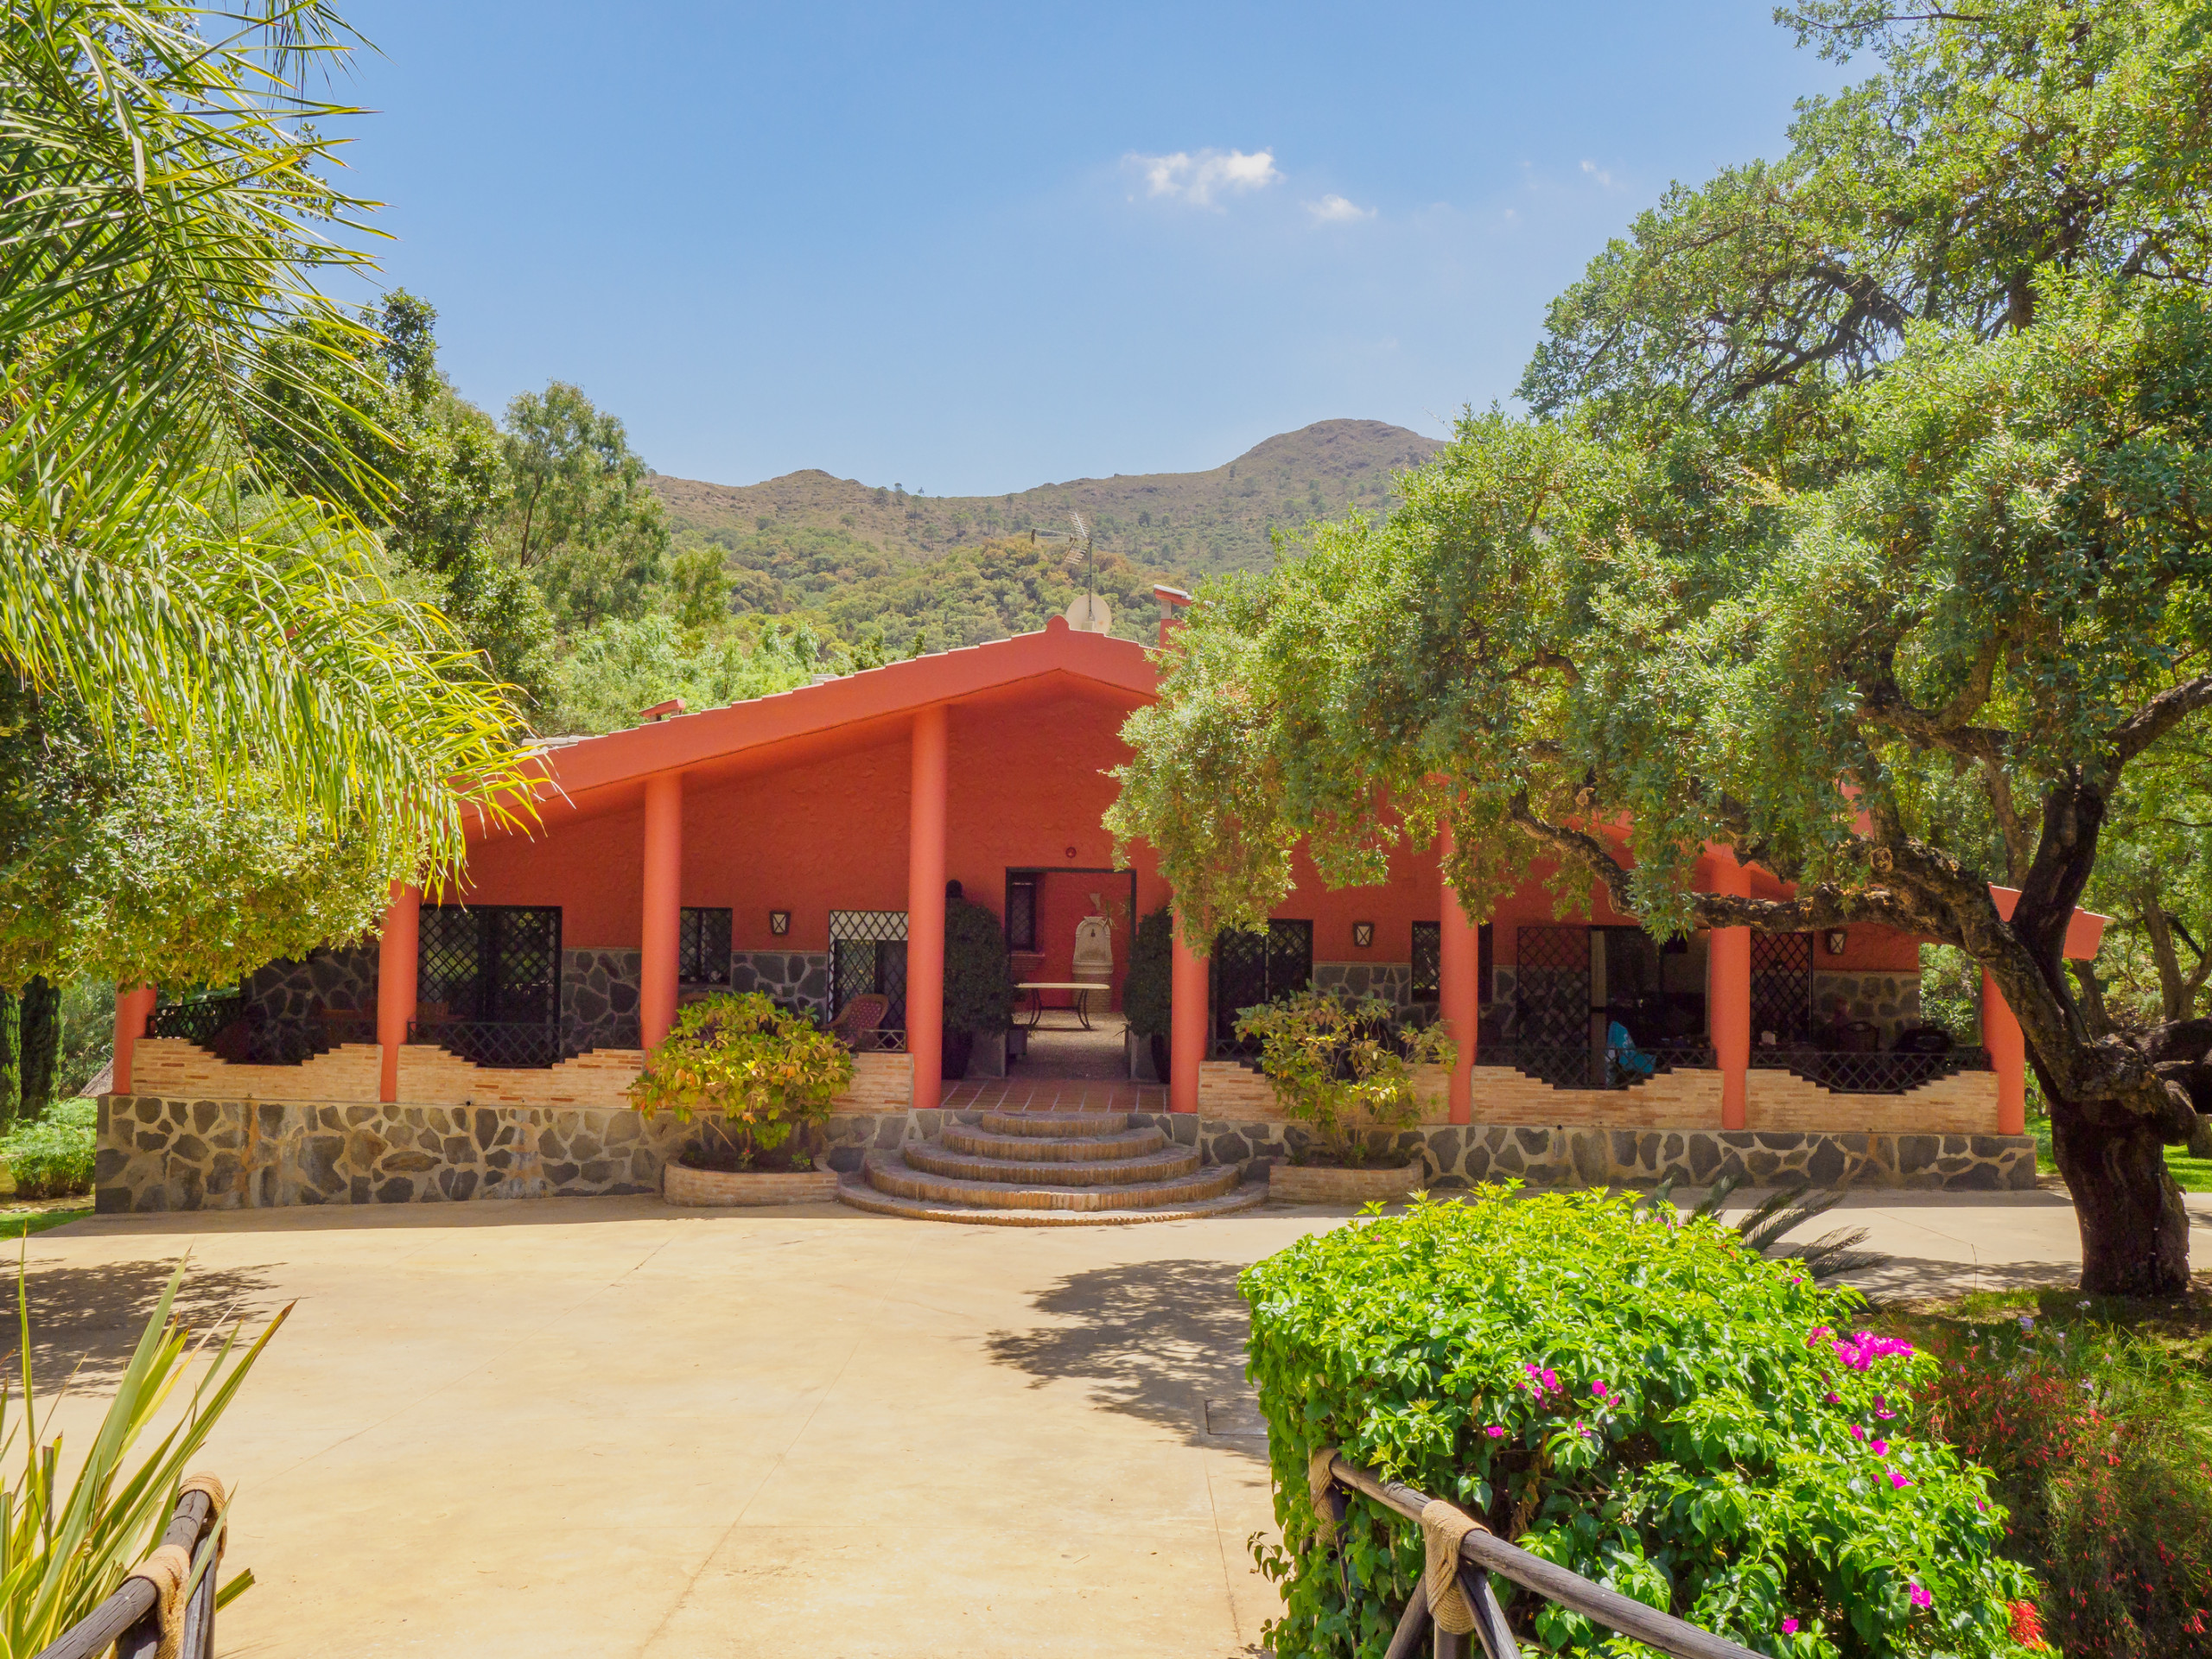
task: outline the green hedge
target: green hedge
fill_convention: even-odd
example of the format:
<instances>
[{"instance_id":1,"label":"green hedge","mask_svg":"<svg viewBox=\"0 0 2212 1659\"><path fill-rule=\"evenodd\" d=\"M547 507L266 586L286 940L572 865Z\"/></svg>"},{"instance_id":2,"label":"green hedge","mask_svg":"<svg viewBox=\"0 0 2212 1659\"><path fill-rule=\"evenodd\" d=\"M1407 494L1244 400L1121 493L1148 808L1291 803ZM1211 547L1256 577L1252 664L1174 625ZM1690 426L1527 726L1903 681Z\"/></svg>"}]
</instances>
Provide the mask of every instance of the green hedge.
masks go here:
<instances>
[{"instance_id":1,"label":"green hedge","mask_svg":"<svg viewBox=\"0 0 2212 1659\"><path fill-rule=\"evenodd\" d=\"M41 1198L90 1192L94 1169L97 1101L80 1097L54 1103L42 1116L0 1138L0 1162L4 1162L15 1182L18 1198Z\"/></svg>"},{"instance_id":2,"label":"green hedge","mask_svg":"<svg viewBox=\"0 0 2212 1659\"><path fill-rule=\"evenodd\" d=\"M1311 1236L1247 1269L1239 1284L1254 1313L1249 1369L1266 1419L1284 1548L1258 1546L1260 1562L1286 1598L1269 1649L1279 1656L1380 1656L1421 1567L1417 1529L1360 1498L1342 1535L1357 1581L1371 1588L1348 1609L1335 1567L1314 1549L1305 1474L1309 1452L1325 1444L1463 1506L1523 1548L1763 1652L1798 1659L1838 1655L2015 1655L2012 1604L2034 1593L2025 1570L1996 1554L2004 1528L1984 1475L1942 1443L1904 1437L1907 1398L1931 1363L1901 1342L1842 1336L1860 1300L1745 1250L1730 1230L1602 1193L1516 1195L1488 1187L1466 1202L1433 1204ZM1562 1653L1619 1646L1611 1634L1499 1580L1510 1618L1530 1647Z\"/></svg>"}]
</instances>

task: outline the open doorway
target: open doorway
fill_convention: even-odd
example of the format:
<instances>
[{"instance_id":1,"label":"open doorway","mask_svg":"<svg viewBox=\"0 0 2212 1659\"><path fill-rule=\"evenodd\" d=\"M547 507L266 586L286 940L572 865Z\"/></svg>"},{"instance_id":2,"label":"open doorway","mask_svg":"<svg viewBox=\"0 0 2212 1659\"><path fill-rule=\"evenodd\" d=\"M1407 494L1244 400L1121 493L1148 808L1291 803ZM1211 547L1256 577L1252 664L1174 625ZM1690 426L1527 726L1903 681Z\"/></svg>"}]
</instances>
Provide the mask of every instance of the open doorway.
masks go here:
<instances>
[{"instance_id":1,"label":"open doorway","mask_svg":"<svg viewBox=\"0 0 2212 1659\"><path fill-rule=\"evenodd\" d=\"M1120 1012L1136 914L1137 886L1135 872L1094 867L1008 868L1003 918L1015 980L1026 988L1016 1013L1017 1041L1010 1046L1010 1059L1024 1076L1109 1078L1127 1076L1126 1024ZM1102 989L1086 993L1065 988L1077 983L1102 982Z\"/></svg>"}]
</instances>

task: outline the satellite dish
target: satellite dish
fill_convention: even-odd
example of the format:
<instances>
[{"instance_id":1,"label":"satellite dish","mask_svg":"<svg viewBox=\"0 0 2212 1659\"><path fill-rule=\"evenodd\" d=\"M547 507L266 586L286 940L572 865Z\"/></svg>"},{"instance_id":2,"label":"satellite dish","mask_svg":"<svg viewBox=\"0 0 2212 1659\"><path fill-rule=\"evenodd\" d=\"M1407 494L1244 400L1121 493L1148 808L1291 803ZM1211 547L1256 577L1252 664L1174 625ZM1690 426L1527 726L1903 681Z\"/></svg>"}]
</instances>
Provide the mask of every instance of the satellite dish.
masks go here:
<instances>
[{"instance_id":1,"label":"satellite dish","mask_svg":"<svg viewBox=\"0 0 2212 1659\"><path fill-rule=\"evenodd\" d=\"M1073 630L1104 634L1110 631L1111 614L1106 601L1096 594L1084 594L1074 597L1065 613L1065 619Z\"/></svg>"}]
</instances>

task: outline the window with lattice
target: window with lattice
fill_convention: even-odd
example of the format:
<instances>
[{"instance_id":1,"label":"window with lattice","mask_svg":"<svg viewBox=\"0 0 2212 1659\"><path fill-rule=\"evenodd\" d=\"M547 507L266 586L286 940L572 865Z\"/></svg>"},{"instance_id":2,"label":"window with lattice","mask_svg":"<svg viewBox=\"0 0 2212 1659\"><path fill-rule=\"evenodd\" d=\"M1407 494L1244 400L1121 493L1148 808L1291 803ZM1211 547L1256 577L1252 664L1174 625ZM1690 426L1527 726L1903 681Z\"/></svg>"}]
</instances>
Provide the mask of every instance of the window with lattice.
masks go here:
<instances>
[{"instance_id":1,"label":"window with lattice","mask_svg":"<svg viewBox=\"0 0 2212 1659\"><path fill-rule=\"evenodd\" d=\"M730 982L734 912L728 908L684 908L679 913L679 980L685 984L727 986Z\"/></svg>"}]
</instances>

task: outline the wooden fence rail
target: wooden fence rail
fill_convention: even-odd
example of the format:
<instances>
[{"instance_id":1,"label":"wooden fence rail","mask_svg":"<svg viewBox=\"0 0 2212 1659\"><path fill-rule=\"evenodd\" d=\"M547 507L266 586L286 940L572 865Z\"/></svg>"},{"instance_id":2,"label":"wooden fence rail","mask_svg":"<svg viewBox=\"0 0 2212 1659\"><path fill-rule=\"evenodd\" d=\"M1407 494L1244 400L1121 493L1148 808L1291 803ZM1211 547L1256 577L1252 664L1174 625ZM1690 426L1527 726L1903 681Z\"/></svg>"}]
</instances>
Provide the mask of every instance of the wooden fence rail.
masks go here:
<instances>
[{"instance_id":1,"label":"wooden fence rail","mask_svg":"<svg viewBox=\"0 0 2212 1659\"><path fill-rule=\"evenodd\" d=\"M149 1579L131 1578L34 1659L97 1659L113 1644L116 1659L151 1659L160 1646L162 1632L156 1587ZM211 1659L219 1562L211 1560L183 1610L180 1659ZM193 1491L181 1496L161 1543L182 1547L195 1560L217 1518L212 1497L205 1491Z\"/></svg>"},{"instance_id":2,"label":"wooden fence rail","mask_svg":"<svg viewBox=\"0 0 2212 1659\"><path fill-rule=\"evenodd\" d=\"M1682 1659L1763 1659L1763 1656L1522 1550L1484 1529L1467 1534L1460 1546L1460 1586L1477 1615L1475 1632L1488 1659L1518 1659L1518 1649L1488 1581L1491 1572L1611 1629ZM1433 1624L1425 1586L1417 1584L1388 1649L1388 1659L1414 1659L1433 1630L1433 1659L1471 1659L1471 1637L1446 1632ZM1360 1493L1416 1523L1431 1498L1417 1490L1383 1477L1338 1455L1329 1465L1333 1484Z\"/></svg>"}]
</instances>

